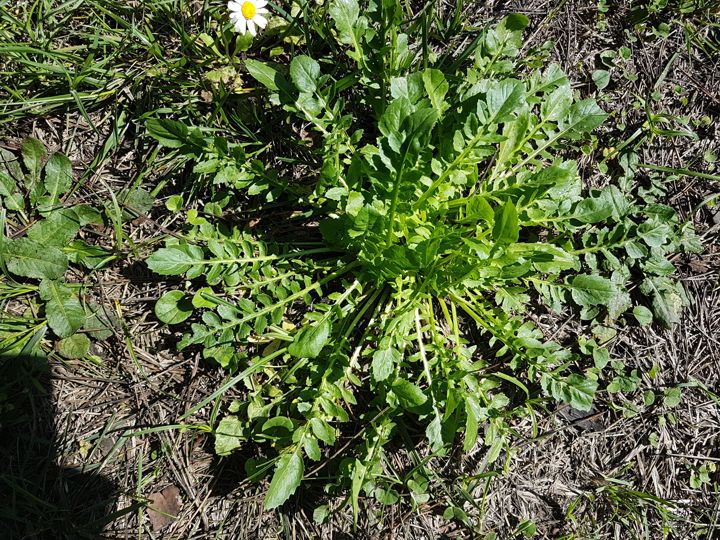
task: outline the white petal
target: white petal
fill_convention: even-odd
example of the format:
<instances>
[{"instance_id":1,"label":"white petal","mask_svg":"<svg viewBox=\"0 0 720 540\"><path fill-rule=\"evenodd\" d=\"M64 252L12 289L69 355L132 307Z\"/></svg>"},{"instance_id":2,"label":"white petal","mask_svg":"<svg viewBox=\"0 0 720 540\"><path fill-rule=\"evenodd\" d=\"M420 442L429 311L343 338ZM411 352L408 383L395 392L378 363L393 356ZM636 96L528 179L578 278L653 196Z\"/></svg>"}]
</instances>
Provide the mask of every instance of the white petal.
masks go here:
<instances>
[{"instance_id":1,"label":"white petal","mask_svg":"<svg viewBox=\"0 0 720 540\"><path fill-rule=\"evenodd\" d=\"M261 29L266 27L267 23L267 19L261 15L256 15L253 19L252 21Z\"/></svg>"},{"instance_id":2,"label":"white petal","mask_svg":"<svg viewBox=\"0 0 720 540\"><path fill-rule=\"evenodd\" d=\"M262 8L266 6L267 5L267 1L265 0L255 0L254 2L256 7L258 8Z\"/></svg>"},{"instance_id":3,"label":"white petal","mask_svg":"<svg viewBox=\"0 0 720 540\"><path fill-rule=\"evenodd\" d=\"M242 6L239 2L231 1L228 4L228 8L233 11L241 11L242 7Z\"/></svg>"},{"instance_id":4,"label":"white petal","mask_svg":"<svg viewBox=\"0 0 720 540\"><path fill-rule=\"evenodd\" d=\"M256 11L257 14L264 14L268 13L268 10L264 8L258 8Z\"/></svg>"},{"instance_id":5,"label":"white petal","mask_svg":"<svg viewBox=\"0 0 720 540\"><path fill-rule=\"evenodd\" d=\"M246 20L242 17L241 16L235 24L235 30L240 33L245 34L246 30Z\"/></svg>"},{"instance_id":6,"label":"white petal","mask_svg":"<svg viewBox=\"0 0 720 540\"><path fill-rule=\"evenodd\" d=\"M256 30L255 25L252 19L251 19L247 21L247 24L248 30L252 36L256 36Z\"/></svg>"}]
</instances>

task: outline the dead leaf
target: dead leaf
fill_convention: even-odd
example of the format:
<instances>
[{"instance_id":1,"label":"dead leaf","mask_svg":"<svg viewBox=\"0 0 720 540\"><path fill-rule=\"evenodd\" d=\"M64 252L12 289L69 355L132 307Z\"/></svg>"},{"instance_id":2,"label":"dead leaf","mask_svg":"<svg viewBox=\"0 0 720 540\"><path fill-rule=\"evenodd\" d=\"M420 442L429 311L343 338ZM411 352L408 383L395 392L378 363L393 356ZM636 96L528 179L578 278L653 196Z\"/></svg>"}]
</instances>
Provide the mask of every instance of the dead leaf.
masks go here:
<instances>
[{"instance_id":1,"label":"dead leaf","mask_svg":"<svg viewBox=\"0 0 720 540\"><path fill-rule=\"evenodd\" d=\"M153 530L158 531L166 527L176 519L180 510L180 489L176 486L172 485L164 489L160 492L155 492L148 496L148 517Z\"/></svg>"}]
</instances>

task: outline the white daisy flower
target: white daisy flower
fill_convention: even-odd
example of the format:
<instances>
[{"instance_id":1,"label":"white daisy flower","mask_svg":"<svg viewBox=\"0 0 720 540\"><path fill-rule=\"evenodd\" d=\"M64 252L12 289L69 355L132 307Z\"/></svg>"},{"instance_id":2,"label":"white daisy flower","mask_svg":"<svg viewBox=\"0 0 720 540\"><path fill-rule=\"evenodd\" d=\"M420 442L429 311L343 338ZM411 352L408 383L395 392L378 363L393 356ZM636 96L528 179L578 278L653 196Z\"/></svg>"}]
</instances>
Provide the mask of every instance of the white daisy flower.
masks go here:
<instances>
[{"instance_id":1,"label":"white daisy flower","mask_svg":"<svg viewBox=\"0 0 720 540\"><path fill-rule=\"evenodd\" d=\"M264 7L268 4L266 0L244 0L234 1L230 0L228 6L231 13L230 18L234 24L235 30L243 34L247 31L253 36L256 36L257 31L256 27L265 28L267 24L267 18L262 14L267 14L268 10Z\"/></svg>"}]
</instances>

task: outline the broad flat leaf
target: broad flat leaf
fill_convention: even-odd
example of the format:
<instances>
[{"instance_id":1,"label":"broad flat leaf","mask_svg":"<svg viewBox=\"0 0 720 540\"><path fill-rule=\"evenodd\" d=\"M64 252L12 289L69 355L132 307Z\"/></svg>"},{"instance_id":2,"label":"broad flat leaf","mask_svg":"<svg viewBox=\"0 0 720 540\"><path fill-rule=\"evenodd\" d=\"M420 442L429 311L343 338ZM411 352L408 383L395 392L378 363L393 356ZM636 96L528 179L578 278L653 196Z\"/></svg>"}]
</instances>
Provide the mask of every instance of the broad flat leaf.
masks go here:
<instances>
[{"instance_id":1,"label":"broad flat leaf","mask_svg":"<svg viewBox=\"0 0 720 540\"><path fill-rule=\"evenodd\" d=\"M265 498L264 508L268 510L276 508L282 505L296 490L301 483L304 472L304 464L302 459L296 451L291 454L284 454L280 456L269 488Z\"/></svg>"},{"instance_id":2,"label":"broad flat leaf","mask_svg":"<svg viewBox=\"0 0 720 540\"><path fill-rule=\"evenodd\" d=\"M89 352L91 341L85 334L77 333L58 342L58 352L64 357L70 359L77 359L85 357Z\"/></svg>"},{"instance_id":3,"label":"broad flat leaf","mask_svg":"<svg viewBox=\"0 0 720 540\"><path fill-rule=\"evenodd\" d=\"M573 100L572 90L570 84L566 83L553 90L542 103L541 108L541 115L544 121L556 122L564 118L568 113L572 104Z\"/></svg>"},{"instance_id":4,"label":"broad flat leaf","mask_svg":"<svg viewBox=\"0 0 720 540\"><path fill-rule=\"evenodd\" d=\"M673 283L672 281L666 278L656 278L646 279L641 285L640 290L645 294L652 298L652 306L654 314L662 325L668 328L675 324L680 322L683 307L685 303L682 293L682 285Z\"/></svg>"},{"instance_id":5,"label":"broad flat leaf","mask_svg":"<svg viewBox=\"0 0 720 540\"><path fill-rule=\"evenodd\" d=\"M53 246L44 246L26 238L19 238L5 241L0 245L0 254L4 259L8 270L15 275L39 279L58 279L64 275L68 267L68 259L60 248Z\"/></svg>"},{"instance_id":6,"label":"broad flat leaf","mask_svg":"<svg viewBox=\"0 0 720 540\"><path fill-rule=\"evenodd\" d=\"M608 115L597 104L593 99L586 99L573 104L566 120L560 124L561 129L568 134L580 134L590 132L604 122Z\"/></svg>"},{"instance_id":7,"label":"broad flat leaf","mask_svg":"<svg viewBox=\"0 0 720 540\"><path fill-rule=\"evenodd\" d=\"M299 91L305 93L314 93L317 88L317 80L320 75L320 66L318 62L311 58L305 55L298 55L293 58L290 67L290 74L293 82Z\"/></svg>"},{"instance_id":8,"label":"broad flat leaf","mask_svg":"<svg viewBox=\"0 0 720 540\"><path fill-rule=\"evenodd\" d=\"M583 307L601 305L607 305L613 298L616 292L615 287L610 280L601 276L580 274L576 276L572 281L571 286L571 292L573 300L579 305Z\"/></svg>"},{"instance_id":9,"label":"broad flat leaf","mask_svg":"<svg viewBox=\"0 0 720 540\"><path fill-rule=\"evenodd\" d=\"M358 20L359 16L359 6L357 0L333 0L330 6L329 11L330 15L334 21L340 35L340 40L342 43L349 44L353 43L355 39L354 34L354 26Z\"/></svg>"},{"instance_id":10,"label":"broad flat leaf","mask_svg":"<svg viewBox=\"0 0 720 540\"><path fill-rule=\"evenodd\" d=\"M509 200L501 207L496 209L495 214L495 219L492 234L494 239L497 244L504 245L511 244L517 242L519 238L519 227L517 211L513 203Z\"/></svg>"},{"instance_id":11,"label":"broad flat leaf","mask_svg":"<svg viewBox=\"0 0 720 540\"><path fill-rule=\"evenodd\" d=\"M314 461L319 461L321 458L321 451L318 443L316 439L308 435L304 437L303 448L307 457Z\"/></svg>"},{"instance_id":12,"label":"broad flat leaf","mask_svg":"<svg viewBox=\"0 0 720 540\"><path fill-rule=\"evenodd\" d=\"M525 102L525 96L524 85L518 80L507 79L494 84L487 93L487 103L489 118L487 123L500 123L508 121L512 118L512 113L521 108Z\"/></svg>"},{"instance_id":13,"label":"broad flat leaf","mask_svg":"<svg viewBox=\"0 0 720 540\"><path fill-rule=\"evenodd\" d=\"M282 76L278 70L262 62L252 59L245 59L245 65L249 74L256 80L271 91L277 91L280 89L278 83Z\"/></svg>"},{"instance_id":14,"label":"broad flat leaf","mask_svg":"<svg viewBox=\"0 0 720 540\"><path fill-rule=\"evenodd\" d=\"M331 446L335 443L336 437L335 431L329 423L319 418L315 417L309 420L314 435L326 444Z\"/></svg>"},{"instance_id":15,"label":"broad flat leaf","mask_svg":"<svg viewBox=\"0 0 720 540\"><path fill-rule=\"evenodd\" d=\"M66 245L65 251L70 261L77 264L81 264L89 269L97 269L110 260L111 254L107 251L97 246L90 245L81 240L76 240Z\"/></svg>"},{"instance_id":16,"label":"broad flat leaf","mask_svg":"<svg viewBox=\"0 0 720 540\"><path fill-rule=\"evenodd\" d=\"M503 136L507 138L500 143L497 158L498 166L512 159L516 154L526 134L529 123L529 116L527 108L524 106L515 119L511 121L506 121L503 131Z\"/></svg>"},{"instance_id":17,"label":"broad flat leaf","mask_svg":"<svg viewBox=\"0 0 720 540\"><path fill-rule=\"evenodd\" d=\"M215 453L220 456L227 456L242 445L245 440L243 433L243 426L240 420L235 416L226 416L220 422L215 431Z\"/></svg>"},{"instance_id":18,"label":"broad flat leaf","mask_svg":"<svg viewBox=\"0 0 720 540\"><path fill-rule=\"evenodd\" d=\"M85 310L76 294L68 287L56 281L45 279L40 283L39 290L40 297L45 301L45 311L49 326L58 337L66 338L72 335L83 326L86 317Z\"/></svg>"},{"instance_id":19,"label":"broad flat leaf","mask_svg":"<svg viewBox=\"0 0 720 540\"><path fill-rule=\"evenodd\" d=\"M148 134L154 138L163 146L171 148L180 148L186 143L188 136L188 127L181 122L168 119L149 119L146 123L146 127Z\"/></svg>"},{"instance_id":20,"label":"broad flat leaf","mask_svg":"<svg viewBox=\"0 0 720 540\"><path fill-rule=\"evenodd\" d=\"M146 260L149 269L161 275L179 275L184 273L194 266L203 262L204 258L204 252L202 248L186 244L159 249Z\"/></svg>"},{"instance_id":21,"label":"broad flat leaf","mask_svg":"<svg viewBox=\"0 0 720 540\"><path fill-rule=\"evenodd\" d=\"M33 225L27 232L27 237L38 244L44 246L56 246L61 248L67 245L76 235L80 229L80 224L77 216L72 209L63 209L54 211L46 218Z\"/></svg>"},{"instance_id":22,"label":"broad flat leaf","mask_svg":"<svg viewBox=\"0 0 720 540\"><path fill-rule=\"evenodd\" d=\"M393 348L387 348L383 349L378 349L373 355L372 365L373 377L376 381L382 381L387 379L395 370L395 365L399 363L402 358L401 352Z\"/></svg>"},{"instance_id":23,"label":"broad flat leaf","mask_svg":"<svg viewBox=\"0 0 720 540\"><path fill-rule=\"evenodd\" d=\"M465 428L464 442L463 447L466 453L468 452L477 444L479 423L485 420L487 416L475 397L468 395L465 400L466 423Z\"/></svg>"},{"instance_id":24,"label":"broad flat leaf","mask_svg":"<svg viewBox=\"0 0 720 540\"><path fill-rule=\"evenodd\" d=\"M646 307L641 305L638 305L633 308L633 315L637 321L641 326L645 326L651 324L653 320L653 315L651 310Z\"/></svg>"},{"instance_id":25,"label":"broad flat leaf","mask_svg":"<svg viewBox=\"0 0 720 540\"><path fill-rule=\"evenodd\" d=\"M613 213L613 207L606 198L598 196L584 199L576 206L574 216L575 218L584 223L598 223L610 217Z\"/></svg>"},{"instance_id":26,"label":"broad flat leaf","mask_svg":"<svg viewBox=\"0 0 720 540\"><path fill-rule=\"evenodd\" d=\"M23 161L31 176L31 181L37 180L39 178L42 167L47 154L44 144L36 138L28 137L23 141L22 150L21 149Z\"/></svg>"},{"instance_id":27,"label":"broad flat leaf","mask_svg":"<svg viewBox=\"0 0 720 540\"><path fill-rule=\"evenodd\" d=\"M193 309L192 301L181 291L170 291L162 296L155 305L155 313L159 320L167 324L177 324L184 321L191 316Z\"/></svg>"},{"instance_id":28,"label":"broad flat leaf","mask_svg":"<svg viewBox=\"0 0 720 540\"><path fill-rule=\"evenodd\" d=\"M50 198L51 204L57 203L62 195L66 193L72 185L73 179L72 165L69 159L63 154L57 153L51 156L45 167L45 186Z\"/></svg>"},{"instance_id":29,"label":"broad flat leaf","mask_svg":"<svg viewBox=\"0 0 720 540\"><path fill-rule=\"evenodd\" d=\"M447 105L444 99L449 87L444 75L440 70L434 69L428 69L423 72L422 77L425 89L434 108L441 114L443 113L447 106Z\"/></svg>"},{"instance_id":30,"label":"broad flat leaf","mask_svg":"<svg viewBox=\"0 0 720 540\"><path fill-rule=\"evenodd\" d=\"M641 224L638 228L638 234L649 247L660 247L666 242L671 232L669 225L657 221L657 220L653 220Z\"/></svg>"},{"instance_id":31,"label":"broad flat leaf","mask_svg":"<svg viewBox=\"0 0 720 540\"><path fill-rule=\"evenodd\" d=\"M295 335L293 343L288 348L288 353L295 357L304 358L316 358L320 353L327 342L328 342L331 330L331 321L327 318L315 324L305 326Z\"/></svg>"},{"instance_id":32,"label":"broad flat leaf","mask_svg":"<svg viewBox=\"0 0 720 540\"><path fill-rule=\"evenodd\" d=\"M572 374L564 380L547 377L543 378L543 385L553 398L563 401L572 407L581 411L589 411L592 406L592 401L598 386L597 381L590 379L578 374Z\"/></svg>"},{"instance_id":33,"label":"broad flat leaf","mask_svg":"<svg viewBox=\"0 0 720 540\"><path fill-rule=\"evenodd\" d=\"M607 87L610 81L610 71L602 69L597 69L592 74L592 78L598 90L601 90Z\"/></svg>"},{"instance_id":34,"label":"broad flat leaf","mask_svg":"<svg viewBox=\"0 0 720 540\"><path fill-rule=\"evenodd\" d=\"M398 398L401 404L405 408L411 408L423 405L428 399L420 387L404 379L396 379L392 385L392 391Z\"/></svg>"}]
</instances>

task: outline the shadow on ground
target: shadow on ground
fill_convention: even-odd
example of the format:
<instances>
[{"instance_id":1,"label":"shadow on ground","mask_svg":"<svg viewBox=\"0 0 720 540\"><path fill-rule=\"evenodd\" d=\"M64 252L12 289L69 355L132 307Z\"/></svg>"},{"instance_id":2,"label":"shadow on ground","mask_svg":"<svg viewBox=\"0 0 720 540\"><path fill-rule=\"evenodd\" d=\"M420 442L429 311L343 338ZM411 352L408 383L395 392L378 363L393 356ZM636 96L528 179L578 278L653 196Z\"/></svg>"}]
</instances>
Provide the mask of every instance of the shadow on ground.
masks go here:
<instances>
[{"instance_id":1,"label":"shadow on ground","mask_svg":"<svg viewBox=\"0 0 720 540\"><path fill-rule=\"evenodd\" d=\"M0 356L0 537L4 539L89 539L104 538L102 531L105 524L113 519L108 516L115 501L116 486L105 477L75 469L58 466L59 442L54 419L55 408L52 398L47 360L41 357Z\"/></svg>"}]
</instances>

